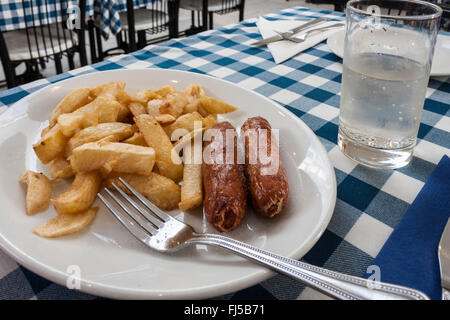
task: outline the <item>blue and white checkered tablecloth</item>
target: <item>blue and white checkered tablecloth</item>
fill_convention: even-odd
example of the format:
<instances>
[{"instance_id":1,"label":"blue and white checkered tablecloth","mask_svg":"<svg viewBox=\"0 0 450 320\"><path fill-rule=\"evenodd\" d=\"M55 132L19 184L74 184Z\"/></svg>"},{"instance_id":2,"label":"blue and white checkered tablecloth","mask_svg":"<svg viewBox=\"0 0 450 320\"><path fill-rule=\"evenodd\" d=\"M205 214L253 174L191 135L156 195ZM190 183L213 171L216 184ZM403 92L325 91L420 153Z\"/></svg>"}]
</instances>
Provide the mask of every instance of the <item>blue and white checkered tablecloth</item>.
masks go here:
<instances>
[{"instance_id":1,"label":"blue and white checkered tablecloth","mask_svg":"<svg viewBox=\"0 0 450 320\"><path fill-rule=\"evenodd\" d=\"M174 40L127 55L118 56L100 63L78 69L53 77L41 80L0 93L0 105L9 106L30 93L50 84L85 73L115 69L156 68L167 68L202 73L227 80L260 93L276 101L297 115L314 131L325 147L334 166L338 186L336 207L332 219L323 235L316 244L303 258L305 262L357 276L363 275L443 155L450 154L450 77L430 79L414 157L409 166L396 170L374 170L357 164L346 158L337 147L339 96L341 85L342 60L333 54L324 42L279 65L275 63L266 47L252 47L248 44L261 38L254 19L186 38ZM0 251L0 299L59 299L92 299L96 298L52 283L20 266ZM232 299L289 299L324 298L321 294L281 275L277 275L250 288L219 298ZM319 11L298 7L267 15L267 19L295 19L301 17L315 17L342 18L344 14L327 11Z\"/></svg>"},{"instance_id":2,"label":"blue and white checkered tablecloth","mask_svg":"<svg viewBox=\"0 0 450 320\"><path fill-rule=\"evenodd\" d=\"M63 14L61 14L61 1L57 0L39 1L41 0L28 0L24 2L21 0L2 0L0 3L0 30L7 31L22 29L27 26L31 26L34 20L37 27L41 20L46 24L60 22L67 19L66 14L68 9L77 6L79 0L70 0L64 1ZM119 15L119 12L126 11L126 0L86 0L86 17L95 17L95 21L102 31L103 34L106 38L111 32L114 36L121 31L122 27ZM134 0L134 4L135 8L144 7L154 1L163 1L161 0ZM43 19L38 18L43 16Z\"/></svg>"}]
</instances>

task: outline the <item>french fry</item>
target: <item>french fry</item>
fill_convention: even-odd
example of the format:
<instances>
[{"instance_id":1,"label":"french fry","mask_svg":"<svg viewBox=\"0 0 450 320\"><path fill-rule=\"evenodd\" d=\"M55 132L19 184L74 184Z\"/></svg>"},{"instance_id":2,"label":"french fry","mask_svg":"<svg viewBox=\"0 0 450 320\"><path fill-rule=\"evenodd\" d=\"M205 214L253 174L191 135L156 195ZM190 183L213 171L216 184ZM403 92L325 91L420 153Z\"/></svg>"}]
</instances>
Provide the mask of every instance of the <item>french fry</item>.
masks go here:
<instances>
[{"instance_id":1,"label":"french fry","mask_svg":"<svg viewBox=\"0 0 450 320\"><path fill-rule=\"evenodd\" d=\"M116 98L122 96L126 85L126 83L121 81L114 81L112 82L104 83L97 86L91 91L94 96L98 97L104 95L110 95Z\"/></svg>"},{"instance_id":2,"label":"french fry","mask_svg":"<svg viewBox=\"0 0 450 320\"><path fill-rule=\"evenodd\" d=\"M132 102L128 104L128 107L133 115L135 117L141 114L145 114L147 113L145 107L140 103L136 102Z\"/></svg>"},{"instance_id":3,"label":"french fry","mask_svg":"<svg viewBox=\"0 0 450 320\"><path fill-rule=\"evenodd\" d=\"M162 99L162 96L158 94L152 90L148 89L143 89L136 91L135 96L147 102L154 99Z\"/></svg>"},{"instance_id":4,"label":"french fry","mask_svg":"<svg viewBox=\"0 0 450 320\"><path fill-rule=\"evenodd\" d=\"M113 172L106 181L106 185L108 188L112 188L112 182L113 182L124 191L128 192L127 190L118 179L119 176L132 186L137 191L142 194L151 202L163 210L171 210L176 208L181 199L180 192L180 187L172 180L156 173L146 176L134 174L126 174Z\"/></svg>"},{"instance_id":5,"label":"french fry","mask_svg":"<svg viewBox=\"0 0 450 320\"><path fill-rule=\"evenodd\" d=\"M176 118L169 114L163 114L155 116L156 121L162 126L166 126L171 124L175 122L176 120Z\"/></svg>"},{"instance_id":6,"label":"french fry","mask_svg":"<svg viewBox=\"0 0 450 320\"><path fill-rule=\"evenodd\" d=\"M94 207L88 209L88 210L72 214L61 214L51 219L44 224L34 229L33 232L38 235L42 237L49 238L53 238L71 234L78 232L84 229L92 222L96 215L98 211L98 207Z\"/></svg>"},{"instance_id":7,"label":"french fry","mask_svg":"<svg viewBox=\"0 0 450 320\"><path fill-rule=\"evenodd\" d=\"M60 179L69 178L73 176L75 174L71 166L69 161L68 161L64 158L60 156L52 160L49 164L50 170L50 174L53 179Z\"/></svg>"},{"instance_id":8,"label":"french fry","mask_svg":"<svg viewBox=\"0 0 450 320\"><path fill-rule=\"evenodd\" d=\"M77 88L67 95L57 106L52 112L50 116L49 123L49 127L53 127L56 123L59 115L65 113L70 113L90 102L90 96L91 88Z\"/></svg>"},{"instance_id":9,"label":"french fry","mask_svg":"<svg viewBox=\"0 0 450 320\"><path fill-rule=\"evenodd\" d=\"M121 121L126 118L130 111L127 106L131 102L136 102L144 104L146 103L146 101L137 96L131 95L125 91L126 82L116 81L102 84L96 87L92 90L92 94L97 97L101 97L104 96L109 97L113 97L116 101L120 103L118 115L114 121ZM99 123L106 122L111 122L109 121L103 121L102 122L100 118Z\"/></svg>"},{"instance_id":10,"label":"french fry","mask_svg":"<svg viewBox=\"0 0 450 320\"><path fill-rule=\"evenodd\" d=\"M201 107L211 114L220 114L229 113L234 111L238 109L237 108L227 103L211 97L204 96L199 98Z\"/></svg>"},{"instance_id":11,"label":"french fry","mask_svg":"<svg viewBox=\"0 0 450 320\"><path fill-rule=\"evenodd\" d=\"M102 146L112 142L119 142L119 137L118 137L114 135L109 135L97 141L96 141L100 147L101 146Z\"/></svg>"},{"instance_id":12,"label":"french fry","mask_svg":"<svg viewBox=\"0 0 450 320\"><path fill-rule=\"evenodd\" d=\"M135 132L133 136L127 139L122 141L123 143L127 143L135 145L146 146L148 146L143 136L140 132Z\"/></svg>"},{"instance_id":13,"label":"french fry","mask_svg":"<svg viewBox=\"0 0 450 320\"><path fill-rule=\"evenodd\" d=\"M185 114L194 113L192 112L197 112L199 107L200 103L199 99L192 99L184 106L183 113Z\"/></svg>"},{"instance_id":14,"label":"french fry","mask_svg":"<svg viewBox=\"0 0 450 320\"><path fill-rule=\"evenodd\" d=\"M169 114L160 114L159 109L159 104L156 109L152 112L158 122L163 126L165 126L175 122L176 118L173 116ZM138 116L142 114L147 114L147 111L145 107L140 103L129 103L128 107L133 115L134 117Z\"/></svg>"},{"instance_id":15,"label":"french fry","mask_svg":"<svg viewBox=\"0 0 450 320\"><path fill-rule=\"evenodd\" d=\"M55 198L51 199L51 201L56 211L60 214L72 214L87 210L93 203L99 190L101 182L101 178L98 172L94 171L92 172L87 172L77 173L71 187L65 192Z\"/></svg>"},{"instance_id":16,"label":"french fry","mask_svg":"<svg viewBox=\"0 0 450 320\"><path fill-rule=\"evenodd\" d=\"M203 90L200 85L197 85L191 84L183 90L183 94L184 93L193 97L194 98L199 98L203 96L205 96L205 92Z\"/></svg>"},{"instance_id":17,"label":"french fry","mask_svg":"<svg viewBox=\"0 0 450 320\"><path fill-rule=\"evenodd\" d=\"M98 123L116 122L120 118L125 116L129 112L128 108L127 108L115 100L110 96L102 96L97 98L94 107L95 111L98 115ZM126 109L126 111L123 110Z\"/></svg>"},{"instance_id":18,"label":"french fry","mask_svg":"<svg viewBox=\"0 0 450 320\"><path fill-rule=\"evenodd\" d=\"M127 106L126 107L127 103L119 103L119 107L116 119L115 121L123 121L131 114L130 110ZM106 121L99 121L100 123L104 122L108 122Z\"/></svg>"},{"instance_id":19,"label":"french fry","mask_svg":"<svg viewBox=\"0 0 450 320\"><path fill-rule=\"evenodd\" d=\"M60 155L64 152L64 149L68 139L62 132L60 124L56 124L35 144L33 146L35 153L42 163L46 164Z\"/></svg>"},{"instance_id":20,"label":"french fry","mask_svg":"<svg viewBox=\"0 0 450 320\"><path fill-rule=\"evenodd\" d=\"M201 86L191 84L190 86L186 87L183 91L189 102L185 105L183 113L191 113L195 111L198 111L199 105L200 107L200 102L199 98L205 95L205 94Z\"/></svg>"},{"instance_id":21,"label":"french fry","mask_svg":"<svg viewBox=\"0 0 450 320\"><path fill-rule=\"evenodd\" d=\"M183 149L183 150L189 145L190 145L194 138L199 136L204 132L205 128L198 128L200 129L195 129L181 137L178 141L176 141L174 145L174 149L173 149L176 154L180 154L181 150Z\"/></svg>"},{"instance_id":22,"label":"french fry","mask_svg":"<svg viewBox=\"0 0 450 320\"><path fill-rule=\"evenodd\" d=\"M163 114L167 113L175 117L176 118L182 114L184 110L185 105L188 104L188 101L184 94L183 94L179 92L175 92L170 94L165 97L164 102L159 108L160 113Z\"/></svg>"},{"instance_id":23,"label":"french fry","mask_svg":"<svg viewBox=\"0 0 450 320\"><path fill-rule=\"evenodd\" d=\"M153 92L156 94L162 97L165 97L170 94L176 92L176 91L173 85L167 85Z\"/></svg>"},{"instance_id":24,"label":"french fry","mask_svg":"<svg viewBox=\"0 0 450 320\"><path fill-rule=\"evenodd\" d=\"M49 126L45 127L41 132L41 137L43 137L49 130L50 132L51 127Z\"/></svg>"},{"instance_id":25,"label":"french fry","mask_svg":"<svg viewBox=\"0 0 450 320\"><path fill-rule=\"evenodd\" d=\"M139 96L130 94L124 90L117 98L118 101L125 105L127 105L130 103L135 102L137 103L144 104L148 101L146 99Z\"/></svg>"},{"instance_id":26,"label":"french fry","mask_svg":"<svg viewBox=\"0 0 450 320\"><path fill-rule=\"evenodd\" d=\"M205 109L204 109L200 103L200 100L199 103L197 111L199 113L204 117L206 117L211 114Z\"/></svg>"},{"instance_id":27,"label":"french fry","mask_svg":"<svg viewBox=\"0 0 450 320\"><path fill-rule=\"evenodd\" d=\"M202 163L195 163L193 153L193 147L189 147L185 148L185 152L184 157L185 161L183 169L183 179L181 189L181 200L179 203L179 208L184 211L194 208L202 204L203 200L202 185Z\"/></svg>"},{"instance_id":28,"label":"french fry","mask_svg":"<svg viewBox=\"0 0 450 320\"><path fill-rule=\"evenodd\" d=\"M100 96L90 103L78 109L72 113L63 114L58 117L58 122L61 126L62 133L68 137L70 137L80 130L87 127L95 125L99 123L113 122L117 121L121 107L121 104L114 99L110 94L106 96Z\"/></svg>"},{"instance_id":29,"label":"french fry","mask_svg":"<svg viewBox=\"0 0 450 320\"><path fill-rule=\"evenodd\" d=\"M118 122L106 122L108 123L103 123L83 129L78 132L70 138L66 145L64 155L66 158L70 156L72 152L72 150L79 146L89 142L94 142L104 138L111 135L116 136L118 141L128 138L133 135L136 130L136 127L132 125Z\"/></svg>"},{"instance_id":30,"label":"french fry","mask_svg":"<svg viewBox=\"0 0 450 320\"><path fill-rule=\"evenodd\" d=\"M58 124L61 128L61 132L69 139L74 134L83 128L96 125L98 124L98 114L92 110L85 110L87 111L63 114L58 117Z\"/></svg>"},{"instance_id":31,"label":"french fry","mask_svg":"<svg viewBox=\"0 0 450 320\"><path fill-rule=\"evenodd\" d=\"M167 135L170 137L175 130L180 129L184 129L190 132L190 131L194 130L194 125L195 121L203 122L203 117L197 112L192 112L194 113L190 113L182 115L178 118L176 120L174 123L167 126L163 128Z\"/></svg>"},{"instance_id":32,"label":"french fry","mask_svg":"<svg viewBox=\"0 0 450 320\"><path fill-rule=\"evenodd\" d=\"M117 172L134 173L145 175L149 175L152 171L155 161L155 152L153 148L123 143L113 142L107 143L91 142L82 145L74 149L70 158L70 162L72 167L75 172L87 172L100 169L104 167L108 170L108 167Z\"/></svg>"},{"instance_id":33,"label":"french fry","mask_svg":"<svg viewBox=\"0 0 450 320\"><path fill-rule=\"evenodd\" d=\"M44 174L31 171L27 171L21 175L19 181L27 185L26 200L26 211L27 215L32 215L38 212L44 211L48 208L50 204L50 200L52 193L52 187L51 182Z\"/></svg>"},{"instance_id":34,"label":"french fry","mask_svg":"<svg viewBox=\"0 0 450 320\"><path fill-rule=\"evenodd\" d=\"M217 122L217 116L212 114L210 114L205 117L204 117L202 121L203 123L203 128L205 129L209 129L213 127Z\"/></svg>"},{"instance_id":35,"label":"french fry","mask_svg":"<svg viewBox=\"0 0 450 320\"><path fill-rule=\"evenodd\" d=\"M148 114L153 116L157 116L161 115L160 108L163 105L164 101L160 99L152 99L154 100L150 100L147 105L147 112Z\"/></svg>"},{"instance_id":36,"label":"french fry","mask_svg":"<svg viewBox=\"0 0 450 320\"><path fill-rule=\"evenodd\" d=\"M182 165L181 160L177 154L172 154L173 146L169 138L163 129L156 120L155 118L149 115L140 115L134 119L148 146L154 148L156 155L156 164L161 174L177 182L182 178Z\"/></svg>"}]
</instances>

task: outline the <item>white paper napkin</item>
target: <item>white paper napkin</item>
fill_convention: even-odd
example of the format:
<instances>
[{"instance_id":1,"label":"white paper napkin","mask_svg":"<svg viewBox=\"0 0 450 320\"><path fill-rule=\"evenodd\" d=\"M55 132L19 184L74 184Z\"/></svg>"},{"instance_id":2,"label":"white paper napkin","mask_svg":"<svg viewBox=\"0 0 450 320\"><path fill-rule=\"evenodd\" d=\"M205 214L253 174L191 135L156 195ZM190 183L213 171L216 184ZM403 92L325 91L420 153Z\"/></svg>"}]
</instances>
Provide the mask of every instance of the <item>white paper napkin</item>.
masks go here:
<instances>
[{"instance_id":1,"label":"white paper napkin","mask_svg":"<svg viewBox=\"0 0 450 320\"><path fill-rule=\"evenodd\" d=\"M298 43L286 40L282 40L268 44L268 48L277 64L285 61L303 51L323 41L336 32L343 29L341 28L336 28L308 36L304 42ZM264 40L265 39L277 35L275 31L284 32L308 22L309 21L283 20L270 21L260 17L257 22L257 26ZM338 21L328 21L312 27L310 29L326 27L325 26L334 24Z\"/></svg>"}]
</instances>

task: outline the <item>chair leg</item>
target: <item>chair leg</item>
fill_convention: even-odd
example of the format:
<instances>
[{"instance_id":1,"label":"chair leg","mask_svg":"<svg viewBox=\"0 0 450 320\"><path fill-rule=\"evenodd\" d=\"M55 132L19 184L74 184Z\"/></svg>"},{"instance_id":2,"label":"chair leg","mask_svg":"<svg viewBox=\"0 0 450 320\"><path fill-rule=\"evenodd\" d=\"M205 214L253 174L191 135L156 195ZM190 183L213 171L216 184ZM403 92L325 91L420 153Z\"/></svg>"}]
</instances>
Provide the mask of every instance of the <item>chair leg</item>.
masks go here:
<instances>
[{"instance_id":1,"label":"chair leg","mask_svg":"<svg viewBox=\"0 0 450 320\"><path fill-rule=\"evenodd\" d=\"M208 0L203 0L202 3L202 11L201 9L202 17L202 22L201 29L202 31L206 31L208 28Z\"/></svg>"},{"instance_id":2,"label":"chair leg","mask_svg":"<svg viewBox=\"0 0 450 320\"><path fill-rule=\"evenodd\" d=\"M195 27L195 12L193 11L191 11L191 28L194 29Z\"/></svg>"},{"instance_id":3,"label":"chair leg","mask_svg":"<svg viewBox=\"0 0 450 320\"><path fill-rule=\"evenodd\" d=\"M68 61L70 70L71 70L75 69L74 58L74 52L67 52Z\"/></svg>"},{"instance_id":4,"label":"chair leg","mask_svg":"<svg viewBox=\"0 0 450 320\"><path fill-rule=\"evenodd\" d=\"M12 88L16 86L17 84L17 77L15 67L11 62L10 65L8 68L4 68L5 77L6 79L6 83L8 88Z\"/></svg>"},{"instance_id":5,"label":"chair leg","mask_svg":"<svg viewBox=\"0 0 450 320\"><path fill-rule=\"evenodd\" d=\"M179 15L179 3L174 3L173 1L169 1L168 3L169 21L169 39L176 38L178 38L179 34L179 27L178 23ZM178 2L180 1L175 1ZM192 15L191 18L192 20Z\"/></svg>"},{"instance_id":6,"label":"chair leg","mask_svg":"<svg viewBox=\"0 0 450 320\"><path fill-rule=\"evenodd\" d=\"M213 29L213 12L209 12L209 28L210 30Z\"/></svg>"},{"instance_id":7,"label":"chair leg","mask_svg":"<svg viewBox=\"0 0 450 320\"><path fill-rule=\"evenodd\" d=\"M95 34L94 28L95 30L94 22L91 20L89 20L88 23L88 30L89 42L91 58L91 63L94 63L98 61L97 57L96 48L96 44L95 37L94 32Z\"/></svg>"},{"instance_id":8,"label":"chair leg","mask_svg":"<svg viewBox=\"0 0 450 320\"><path fill-rule=\"evenodd\" d=\"M118 48L122 49L122 50L126 51L126 49L122 34L122 31L120 32L116 35L116 40Z\"/></svg>"},{"instance_id":9,"label":"chair leg","mask_svg":"<svg viewBox=\"0 0 450 320\"><path fill-rule=\"evenodd\" d=\"M61 56L60 54L55 54L54 56L55 66L57 73L58 74L62 73L63 71L62 72Z\"/></svg>"},{"instance_id":10,"label":"chair leg","mask_svg":"<svg viewBox=\"0 0 450 320\"><path fill-rule=\"evenodd\" d=\"M17 65L17 64L11 61L10 62L9 54L7 50L7 48L3 35L3 34L0 30L0 60L3 67L7 85L8 88L13 88L16 84L17 80L15 69Z\"/></svg>"},{"instance_id":11,"label":"chair leg","mask_svg":"<svg viewBox=\"0 0 450 320\"><path fill-rule=\"evenodd\" d=\"M97 61L103 61L104 59L104 57L102 45L102 39L101 32L99 28L95 28L96 32L96 36L97 52Z\"/></svg>"},{"instance_id":12,"label":"chair leg","mask_svg":"<svg viewBox=\"0 0 450 320\"><path fill-rule=\"evenodd\" d=\"M27 83L37 80L43 77L39 70L39 61L37 60L29 60L25 62L26 69L25 72L17 77L18 78L15 82L16 85Z\"/></svg>"},{"instance_id":13,"label":"chair leg","mask_svg":"<svg viewBox=\"0 0 450 320\"><path fill-rule=\"evenodd\" d=\"M137 49L141 49L145 47L146 43L146 37L145 30L140 30L142 31L138 31L137 34L138 36Z\"/></svg>"},{"instance_id":14,"label":"chair leg","mask_svg":"<svg viewBox=\"0 0 450 320\"><path fill-rule=\"evenodd\" d=\"M239 22L243 21L244 19L244 8L245 2L242 0L242 2L239 9Z\"/></svg>"},{"instance_id":15,"label":"chair leg","mask_svg":"<svg viewBox=\"0 0 450 320\"><path fill-rule=\"evenodd\" d=\"M40 60L39 58L39 63L41 68L44 69L46 68L46 64L43 58L41 58Z\"/></svg>"}]
</instances>

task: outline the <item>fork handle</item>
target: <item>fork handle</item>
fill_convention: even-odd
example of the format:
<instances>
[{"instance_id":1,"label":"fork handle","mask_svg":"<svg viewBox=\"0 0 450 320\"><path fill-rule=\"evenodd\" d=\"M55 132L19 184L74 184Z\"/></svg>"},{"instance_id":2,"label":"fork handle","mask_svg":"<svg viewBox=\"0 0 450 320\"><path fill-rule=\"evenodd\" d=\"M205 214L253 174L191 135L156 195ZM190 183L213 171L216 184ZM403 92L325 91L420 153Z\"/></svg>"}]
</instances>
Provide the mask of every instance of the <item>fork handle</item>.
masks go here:
<instances>
[{"instance_id":1,"label":"fork handle","mask_svg":"<svg viewBox=\"0 0 450 320\"><path fill-rule=\"evenodd\" d=\"M362 278L347 275L322 268L275 254L252 246L248 244L220 235L210 234L196 234L188 243L195 244L203 244L221 247L241 256L263 265L273 270L297 280L330 296L338 299L349 300L356 300L365 299L372 300L376 299L385 300L397 299L404 300L429 300L427 296L416 290L400 286L379 282L370 281Z\"/></svg>"}]
</instances>

